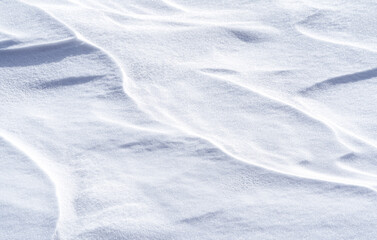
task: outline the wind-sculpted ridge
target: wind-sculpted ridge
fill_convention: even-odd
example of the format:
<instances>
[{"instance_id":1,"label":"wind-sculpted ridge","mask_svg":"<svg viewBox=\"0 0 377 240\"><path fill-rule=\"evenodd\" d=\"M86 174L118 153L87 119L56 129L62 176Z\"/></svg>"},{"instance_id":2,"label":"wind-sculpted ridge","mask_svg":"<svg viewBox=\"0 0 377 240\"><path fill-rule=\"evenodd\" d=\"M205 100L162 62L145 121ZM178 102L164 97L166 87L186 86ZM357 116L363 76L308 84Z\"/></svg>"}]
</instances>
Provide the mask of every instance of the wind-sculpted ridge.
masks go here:
<instances>
[{"instance_id":1,"label":"wind-sculpted ridge","mask_svg":"<svg viewBox=\"0 0 377 240\"><path fill-rule=\"evenodd\" d=\"M328 79L324 81L317 83L312 86L305 89L300 92L304 94L309 93L318 90L322 90L328 88L326 87L330 87L342 84L350 84L355 83L361 81L372 79L377 77L377 68L373 68L365 71L356 72L351 74L348 74Z\"/></svg>"},{"instance_id":2,"label":"wind-sculpted ridge","mask_svg":"<svg viewBox=\"0 0 377 240\"><path fill-rule=\"evenodd\" d=\"M103 1L93 0L16 1L6 0L0 4L0 121L0 188L4 194L0 197L1 239L52 239L56 240L139 239L373 239L377 232L376 219L377 148L376 137L375 72L375 5L368 1L356 1L344 4L319 1L247 1L119 0Z\"/></svg>"}]
</instances>

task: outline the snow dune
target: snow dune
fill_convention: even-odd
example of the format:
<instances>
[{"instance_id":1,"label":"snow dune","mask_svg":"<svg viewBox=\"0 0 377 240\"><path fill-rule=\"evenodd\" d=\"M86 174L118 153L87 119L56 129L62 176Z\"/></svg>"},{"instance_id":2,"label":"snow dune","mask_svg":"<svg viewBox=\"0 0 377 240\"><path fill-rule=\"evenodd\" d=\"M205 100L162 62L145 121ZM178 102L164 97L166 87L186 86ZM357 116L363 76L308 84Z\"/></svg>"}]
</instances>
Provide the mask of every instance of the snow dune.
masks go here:
<instances>
[{"instance_id":1,"label":"snow dune","mask_svg":"<svg viewBox=\"0 0 377 240\"><path fill-rule=\"evenodd\" d=\"M0 2L0 167L0 239L233 239L374 239L377 233L376 217L377 153L376 42L376 4L372 1L309 1L275 1L131 0L122 1L76 0L5 0Z\"/></svg>"}]
</instances>

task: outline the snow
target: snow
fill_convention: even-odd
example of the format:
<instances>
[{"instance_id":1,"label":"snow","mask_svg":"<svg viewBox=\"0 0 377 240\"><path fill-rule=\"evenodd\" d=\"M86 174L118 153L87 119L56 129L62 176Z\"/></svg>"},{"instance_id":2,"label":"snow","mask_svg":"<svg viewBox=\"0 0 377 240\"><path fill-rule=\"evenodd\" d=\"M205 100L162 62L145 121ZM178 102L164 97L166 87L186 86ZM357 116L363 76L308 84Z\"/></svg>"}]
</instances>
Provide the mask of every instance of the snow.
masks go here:
<instances>
[{"instance_id":1,"label":"snow","mask_svg":"<svg viewBox=\"0 0 377 240\"><path fill-rule=\"evenodd\" d=\"M129 239L211 239L215 240L244 239L374 239L377 234L377 186L377 103L376 86L377 6L374 1L280 0L257 1L235 0L211 1L197 0L108 0L2 0L0 7L0 239L62 240Z\"/></svg>"}]
</instances>

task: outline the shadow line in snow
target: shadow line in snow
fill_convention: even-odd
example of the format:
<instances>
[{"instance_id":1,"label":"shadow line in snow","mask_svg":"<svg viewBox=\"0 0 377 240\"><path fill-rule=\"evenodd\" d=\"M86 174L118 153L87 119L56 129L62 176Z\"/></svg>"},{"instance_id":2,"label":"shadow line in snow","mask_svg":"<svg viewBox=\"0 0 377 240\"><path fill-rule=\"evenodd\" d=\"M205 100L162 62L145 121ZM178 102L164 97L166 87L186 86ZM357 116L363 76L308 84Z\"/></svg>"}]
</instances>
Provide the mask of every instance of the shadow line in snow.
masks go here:
<instances>
[{"instance_id":1,"label":"shadow line in snow","mask_svg":"<svg viewBox=\"0 0 377 240\"><path fill-rule=\"evenodd\" d=\"M54 80L46 82L43 83L36 86L35 87L35 88L40 89L49 89L61 87L76 85L84 84L89 82L98 80L106 75L95 75L95 76L75 77L61 78L63 79Z\"/></svg>"},{"instance_id":2,"label":"shadow line in snow","mask_svg":"<svg viewBox=\"0 0 377 240\"><path fill-rule=\"evenodd\" d=\"M97 50L93 47L89 45L86 45L81 41L75 38L72 38L59 41L47 43L43 43L34 45L15 48L0 49L0 67L22 67L33 66L55 62L58 62L67 57L80 55L84 55L89 54Z\"/></svg>"},{"instance_id":3,"label":"shadow line in snow","mask_svg":"<svg viewBox=\"0 0 377 240\"><path fill-rule=\"evenodd\" d=\"M328 79L324 81L317 83L299 92L304 94L329 87L338 85L343 84L353 83L370 79L376 77L377 77L377 68L373 68L373 69L368 70L340 76L333 78Z\"/></svg>"}]
</instances>

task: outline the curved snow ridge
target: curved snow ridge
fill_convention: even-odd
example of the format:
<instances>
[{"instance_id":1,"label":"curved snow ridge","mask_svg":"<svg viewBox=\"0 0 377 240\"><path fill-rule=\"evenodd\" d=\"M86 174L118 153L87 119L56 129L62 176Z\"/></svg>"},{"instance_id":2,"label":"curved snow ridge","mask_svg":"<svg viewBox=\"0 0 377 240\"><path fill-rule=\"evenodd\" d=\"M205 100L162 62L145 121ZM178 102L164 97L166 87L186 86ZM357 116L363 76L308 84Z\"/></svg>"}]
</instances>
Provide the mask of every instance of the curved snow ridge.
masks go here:
<instances>
[{"instance_id":1,"label":"curved snow ridge","mask_svg":"<svg viewBox=\"0 0 377 240\"><path fill-rule=\"evenodd\" d=\"M162 0L162 2L168 6L169 6L176 9L184 12L188 12L189 10L183 6L178 4L175 2L171 0Z\"/></svg>"},{"instance_id":2,"label":"curved snow ridge","mask_svg":"<svg viewBox=\"0 0 377 240\"><path fill-rule=\"evenodd\" d=\"M98 119L102 121L110 124L114 124L120 126L124 128L129 128L134 130L146 132L151 133L168 135L173 133L173 131L169 129L159 128L153 128L145 127L122 121L109 117L102 113L98 112L93 112L93 113Z\"/></svg>"},{"instance_id":3,"label":"curved snow ridge","mask_svg":"<svg viewBox=\"0 0 377 240\"><path fill-rule=\"evenodd\" d=\"M299 114L303 115L318 123L322 125L332 132L338 139L341 144L352 150L353 148L342 139L339 135L339 133L343 134L351 138L358 140L367 145L377 149L377 144L372 140L366 139L366 138L355 133L340 126L324 116L315 113L308 108L307 104L304 103L304 99L297 98L293 101L281 98L267 93L260 89L252 88L251 86L247 86L236 80L231 80L231 77L227 78L219 76L216 74L212 74L212 72L205 71L206 74L215 76L215 79L221 80L230 84L233 84L252 92L260 96L270 100L287 107ZM230 71L226 71L227 73Z\"/></svg>"},{"instance_id":4,"label":"curved snow ridge","mask_svg":"<svg viewBox=\"0 0 377 240\"><path fill-rule=\"evenodd\" d=\"M66 195L64 189L67 191L71 186L67 187L66 184L67 181L62 179L66 178L63 173L65 168L57 169L56 167L56 163L51 163L44 155L40 153L28 144L7 132L3 130L0 130L0 137L5 140L21 152L37 165L41 171L45 173L54 185L55 189L56 198L58 203L59 211L59 215L58 219L62 218L62 212L67 212L67 205L62 202ZM56 224L55 232L58 228L59 219Z\"/></svg>"},{"instance_id":5,"label":"curved snow ridge","mask_svg":"<svg viewBox=\"0 0 377 240\"><path fill-rule=\"evenodd\" d=\"M235 80L231 80L231 77L225 78L226 77L221 77L215 74L216 78L229 83L236 85L261 96L292 109L294 111L307 117L316 122L320 123L333 133L338 138L339 142L351 150L354 148L348 144L339 134L343 134L343 135L355 140L359 141L366 145L373 147L377 150L377 143L373 140L367 138L352 131L340 126L334 122L322 115L318 113L313 112L305 102L305 99L296 97L293 101L289 99L278 97L276 93L275 96L260 89L252 88L251 86L247 86L241 83L241 81ZM319 86L326 85L330 83L337 84L344 84L350 82L360 81L365 80L376 77L377 73L376 69L372 69L370 70L364 71L338 77L330 79L317 84L316 85L307 89L315 89ZM212 73L208 74L212 76Z\"/></svg>"},{"instance_id":6,"label":"curved snow ridge","mask_svg":"<svg viewBox=\"0 0 377 240\"><path fill-rule=\"evenodd\" d=\"M113 61L118 68L121 74L121 77L125 86L129 85L131 81L127 81L127 76L119 60L113 55L103 48L94 43L86 38L67 24L60 20L50 13L42 9L41 10L43 11L59 22L63 25L80 41L98 50L108 56L111 61ZM129 95L129 93L125 91L125 94Z\"/></svg>"},{"instance_id":7,"label":"curved snow ridge","mask_svg":"<svg viewBox=\"0 0 377 240\"><path fill-rule=\"evenodd\" d=\"M205 134L199 133L163 110L161 108L161 112L165 112L164 116L170 119L173 126L185 134L191 137L197 138L206 142L230 158L251 166L257 167L274 173L299 179L301 181L303 180L325 182L347 186L357 187L375 192L377 192L375 187L377 184L377 176L356 170L350 170L350 167L347 167L337 162L338 170L343 170L343 173L353 173L347 177L340 175L339 176L332 174L325 174L298 166L290 166L289 170L285 169L282 169L282 165L264 164L260 162L255 162L243 157L236 153L232 153L217 140L213 138L205 136ZM124 128L130 128L139 129L139 127L135 128L127 123L107 118L98 114L99 118L109 123L118 125ZM170 132L162 132L143 128L139 130L166 135L170 135ZM274 156L273 153L264 152L263 150L259 150L262 154Z\"/></svg>"},{"instance_id":8,"label":"curved snow ridge","mask_svg":"<svg viewBox=\"0 0 377 240\"><path fill-rule=\"evenodd\" d=\"M86 43L96 48L107 55L117 66L121 72L124 83L125 91L135 102L144 112L148 113L151 117L157 121L161 122L161 118L160 115L169 122L174 119L172 122L176 127L184 132L187 132L187 128L182 125L183 123L177 120L171 115L161 109L159 111L157 114L150 110L146 103L142 99L138 98L136 94L132 94L133 90L138 88L135 82L130 79L126 79L126 74L123 69L121 61L108 51L84 37L84 36L69 26L52 15L48 12L46 12L62 24L66 26L77 38ZM321 124L327 128L338 138L338 136L335 131L336 126L330 124L322 119L319 119L308 112L291 104L276 98L263 94L257 92L257 94L279 103L286 106L292 110L309 118ZM264 164L258 163L254 161L245 161L251 163L249 164L254 164L260 167L268 167L269 170L279 171L280 173L296 175L292 170L282 171L277 169L281 169L281 164L274 167L274 163ZM255 146L255 150L265 155L279 159L283 157L270 152L268 152ZM317 175L322 179L326 179L330 181L338 178L335 176L324 177L320 174ZM245 35L239 35L239 33L236 37L246 41ZM343 143L342 141L338 141L344 146L348 147L348 145ZM203 139L209 139L203 135L199 134ZM304 176L304 174L299 174L296 176ZM213 143L216 141L212 140L210 141ZM316 176L312 173L312 177ZM341 179L340 181L344 183Z\"/></svg>"},{"instance_id":9,"label":"curved snow ridge","mask_svg":"<svg viewBox=\"0 0 377 240\"><path fill-rule=\"evenodd\" d=\"M248 157L240 155L238 152L231 151L220 141L216 137L208 135L208 133L201 132L179 120L167 111L161 108L156 107L161 116L155 118L167 120L171 125L176 127L187 134L194 136L207 141L214 145L222 151L233 158L252 165L267 169L271 171L297 177L345 184L361 186L371 189L375 185L377 180L361 173L350 175L345 170L336 166L335 164L336 158L333 159L334 164L327 165L331 173L325 174L318 171L311 170L304 166L285 166L271 162L266 163L262 161L257 161ZM311 111L282 99L274 97L259 90L249 88L251 87L239 85L252 92L290 109L292 109L286 112L295 112L299 115L303 115L313 121L323 126L329 130L333 136L337 138L340 143L351 151L355 150L353 146L349 145L349 141L343 138L343 134L351 139L355 139L365 144L375 147L375 145L362 137L343 128L332 122L323 116L311 112ZM268 152L255 146L253 149L265 156L268 156L277 159L284 159L284 156L279 156L272 152ZM232 84L240 85L237 83L232 81ZM229 81L229 79L225 79L224 81Z\"/></svg>"},{"instance_id":10,"label":"curved snow ridge","mask_svg":"<svg viewBox=\"0 0 377 240\"><path fill-rule=\"evenodd\" d=\"M58 217L54 234L57 235L61 224L66 224L72 222L76 219L76 214L73 205L73 198L75 190L75 185L71 182L72 176L71 178L70 170L65 166L61 165L58 163L50 160L41 152L40 152L32 146L13 135L3 130L0 130L0 136L21 152L23 153L39 167L49 178L55 187L56 198L58 203L59 211L59 217Z\"/></svg>"},{"instance_id":11,"label":"curved snow ridge","mask_svg":"<svg viewBox=\"0 0 377 240\"><path fill-rule=\"evenodd\" d=\"M61 21L47 12L46 13L50 15L62 24L66 26L77 38L86 43L96 48L107 55L114 61L122 74L122 78L124 79L124 86L127 94L132 97L132 98L142 110L150 114L156 121L161 121L161 119L150 111L143 100L139 98L132 94L132 90L133 88L137 89L138 88L134 82L130 79L126 81L126 74L123 69L121 61L119 60L112 54L100 46L95 44L83 36L78 32L71 27ZM317 117L310 113L298 107L286 102L267 95L256 92L264 97L266 97L285 106L287 106L298 113L304 115L313 120L318 122L318 123L322 124L332 132L335 133L334 128L338 130L338 131L342 131L342 129L337 128L337 126ZM247 38L243 35L239 35L238 33L237 37L245 40ZM161 114L168 118L172 118L172 116L168 116L167 112ZM262 152L268 155L274 156L274 153ZM131 91L127 90L131 88ZM343 145L348 146L342 143ZM255 92L254 90L251 91ZM337 136L337 134L334 135Z\"/></svg>"},{"instance_id":12,"label":"curved snow ridge","mask_svg":"<svg viewBox=\"0 0 377 240\"><path fill-rule=\"evenodd\" d=\"M377 182L377 175L358 170L338 162L336 164L339 168L351 174L349 177L344 177L328 174L324 174L299 167L294 168L297 171L285 171L271 165L260 164L252 162L248 159L240 156L231 152L224 147L217 140L210 137L207 137L190 129L178 120L171 116L169 116L172 121L176 122L175 126L182 125L177 128L190 137L197 138L208 143L220 152L223 153L231 159L233 159L250 166L259 168L270 172L274 174L279 174L295 179L300 182L309 182L313 181L318 182L318 184L326 183L337 184L341 184L336 188L341 188L348 189L348 187L358 187L361 191L372 192L377 192L376 186ZM134 127L121 121L111 120L102 116L98 116L102 119L110 123L118 125L125 128ZM157 134L169 135L172 133L166 132L156 132ZM154 132L154 130L146 129L139 129L143 131Z\"/></svg>"},{"instance_id":13,"label":"curved snow ridge","mask_svg":"<svg viewBox=\"0 0 377 240\"><path fill-rule=\"evenodd\" d=\"M44 172L47 174L53 183L54 176L52 175L51 166L49 166L48 162L45 157L39 154L39 153L29 146L22 141L13 136L5 131L0 129L0 137L16 148L27 156Z\"/></svg>"},{"instance_id":14,"label":"curved snow ridge","mask_svg":"<svg viewBox=\"0 0 377 240\"><path fill-rule=\"evenodd\" d=\"M0 54L15 53L23 52L26 53L36 51L43 51L50 50L58 48L62 49L67 47L78 46L82 43L75 37L71 37L73 38L69 38L50 42L46 42L35 44L30 44L19 42L18 41L16 46L12 46L5 49L0 49Z\"/></svg>"},{"instance_id":15,"label":"curved snow ridge","mask_svg":"<svg viewBox=\"0 0 377 240\"><path fill-rule=\"evenodd\" d=\"M52 18L54 19L67 29L75 38L76 39L88 45L89 46L93 47L108 56L111 61L113 61L119 70L121 75L121 79L123 80L123 85L124 93L134 100L134 101L138 106L142 110L147 113L150 113L140 102L135 100L135 95L134 97L128 89L129 88L137 88L135 84L129 79L128 79L127 75L124 70L120 61L112 54L103 48L94 43L86 38L67 24L60 20L52 14L41 7L35 6L20 0L21 1L26 4L29 5L33 6L39 9L44 12ZM155 118L155 120L160 121Z\"/></svg>"},{"instance_id":16,"label":"curved snow ridge","mask_svg":"<svg viewBox=\"0 0 377 240\"><path fill-rule=\"evenodd\" d=\"M301 94L309 94L316 91L323 90L327 90L330 88L335 87L338 85L347 84L351 84L371 79L377 77L377 68L372 68L374 69L363 70L365 71L360 71L344 75L339 76L322 81L315 84L300 91Z\"/></svg>"},{"instance_id":17,"label":"curved snow ridge","mask_svg":"<svg viewBox=\"0 0 377 240\"><path fill-rule=\"evenodd\" d=\"M50 41L52 42L72 37L73 36L57 22L53 21L50 17L39 10L39 9L27 4L20 0L5 0L0 3L1 7L0 8L0 31L8 35L13 39L18 40L22 43L29 44L37 44Z\"/></svg>"},{"instance_id":18,"label":"curved snow ridge","mask_svg":"<svg viewBox=\"0 0 377 240\"><path fill-rule=\"evenodd\" d=\"M56 230L56 226L59 218L59 207L57 199L56 189L52 180L45 168L35 161L35 159L31 159L30 153L26 154L26 149L21 149L19 143L2 130L0 130L0 142L1 150L0 167L2 171L0 189L1 193L0 200L0 216L4 220L0 222L0 236L4 239L50 239Z\"/></svg>"},{"instance_id":19,"label":"curved snow ridge","mask_svg":"<svg viewBox=\"0 0 377 240\"><path fill-rule=\"evenodd\" d=\"M20 43L20 41L12 39L7 39L3 40L0 40L0 50L6 48L10 47L14 45L16 45Z\"/></svg>"},{"instance_id":20,"label":"curved snow ridge","mask_svg":"<svg viewBox=\"0 0 377 240\"><path fill-rule=\"evenodd\" d=\"M57 167L54 162L52 165L48 165L48 173L52 172L51 177L56 187L58 199L59 199L60 215L56 230L59 231L61 235L68 236L72 236L72 228L71 224L77 222L77 214L73 205L74 201L73 197L75 197L75 185L70 183L67 179L71 179L70 174L63 175L55 174L65 172L54 168ZM110 59L111 62L116 66L120 73L123 81L123 91L132 84L131 82L126 80L126 75L119 61L110 53L94 43L88 40L78 32L73 29L47 12L46 10L40 9L67 28L75 38L64 40L57 43L46 44L48 49L52 45L52 49L58 48L59 49L66 44L69 45L76 42L80 44L86 45L96 49L101 52ZM14 141L25 150L33 155L33 159L45 159L39 156L32 148L23 143L19 139ZM141 108L138 101L136 101L128 94L124 92L127 95ZM69 78L70 79L77 85L75 79ZM55 237L59 238L59 233L57 232ZM28 49L35 49L34 46ZM68 79L64 79L65 82ZM61 84L67 84L66 82Z\"/></svg>"},{"instance_id":21,"label":"curved snow ridge","mask_svg":"<svg viewBox=\"0 0 377 240\"><path fill-rule=\"evenodd\" d=\"M332 44L338 45L355 48L366 50L375 53L377 53L377 48L375 48L371 45L360 43L356 41L352 41L338 37L334 36L330 36L333 34L329 33L327 34L329 35L325 35L321 33L313 31L306 27L298 25L295 25L295 29L300 33L312 39Z\"/></svg>"},{"instance_id":22,"label":"curved snow ridge","mask_svg":"<svg viewBox=\"0 0 377 240\"><path fill-rule=\"evenodd\" d=\"M164 119L169 119L171 124L170 125L186 135L192 137L197 138L206 142L211 145L219 151L232 159L236 160L248 165L256 167L279 174L299 179L301 181L303 180L325 182L344 185L345 186L352 186L370 190L376 192L375 187L377 183L377 178L370 174L359 171L350 171L348 168L338 165L338 161L334 167L334 172L339 171L343 171L343 174L324 174L320 172L308 169L301 166L290 166L284 169L283 165L266 164L259 162L251 161L251 160L231 151L215 138L208 136L204 133L199 132L184 123L162 109L160 109L160 113L164 115ZM170 131L162 131L155 129L144 128L127 123L121 120L112 119L100 113L95 113L98 118L110 124L114 124L126 129L129 128L136 130L145 131L149 133L154 133L166 135L176 134ZM265 151L257 147L254 149L262 154L272 157L276 159L282 157L270 152ZM350 173L348 177L344 176Z\"/></svg>"},{"instance_id":23,"label":"curved snow ridge","mask_svg":"<svg viewBox=\"0 0 377 240\"><path fill-rule=\"evenodd\" d=\"M300 97L296 97L295 99L298 104L304 109L308 109L304 111L309 111L318 118L323 120L326 123L334 130L337 135L342 134L345 136L362 143L373 148L377 150L377 142L374 140L366 137L361 134L359 134L341 126L337 123L324 116L320 113L316 113L307 102L305 98ZM346 143L345 139L343 139L345 145L352 150L354 148L347 143Z\"/></svg>"},{"instance_id":24,"label":"curved snow ridge","mask_svg":"<svg viewBox=\"0 0 377 240\"><path fill-rule=\"evenodd\" d=\"M375 187L377 183L377 178L374 178L367 174L364 174L360 172L353 172L356 173L352 175L346 174L350 172L343 168L333 167L334 172L331 174L326 174L316 171L308 169L302 166L288 166L286 168L280 164L276 164L272 163L266 164L262 162L253 161L230 151L220 142L216 139L212 137L206 136L207 134L198 132L162 109L160 109L160 113L162 113L165 119L169 119L171 124L170 125L175 127L184 133L203 140L214 146L228 156L241 162L267 170L272 172L294 177L301 179L307 179L333 183L337 183L345 185L361 187L369 190L376 191ZM263 150L259 151L264 155L269 155L272 157L278 157L271 153L266 152ZM342 174L336 174L340 170ZM344 175L350 175L347 177Z\"/></svg>"},{"instance_id":25,"label":"curved snow ridge","mask_svg":"<svg viewBox=\"0 0 377 240\"><path fill-rule=\"evenodd\" d=\"M182 30L182 27L220 27L236 31L253 31L256 33L269 34L273 34L280 33L278 29L272 26L263 24L253 21L219 21L218 19L214 20L210 18L208 19L196 19L189 15L179 18L174 16L158 15L148 15L129 13L125 13L111 12L106 11L104 15L111 22L126 29L134 29L134 30L146 28L160 28L168 26L173 27L169 30ZM148 26L144 26L145 23Z\"/></svg>"},{"instance_id":26,"label":"curved snow ridge","mask_svg":"<svg viewBox=\"0 0 377 240\"><path fill-rule=\"evenodd\" d=\"M33 22L39 31L56 26L54 33L67 33L48 38L34 39L15 44L6 36L0 51L6 57L0 61L1 75L7 80L0 86L13 100L26 92L25 101L4 106L3 111L11 114L16 123L3 122L5 126L0 135L48 174L55 187L60 213L54 239L201 239L246 239L309 238L314 235L325 239L348 238L365 233L360 239L372 239L376 229L372 222L376 215L375 210L377 175L361 164L366 162L371 168L377 144L354 129L350 130L339 122L309 101L310 94L296 95L297 91L284 90L302 85L301 76L296 70L316 66L320 69L327 66L306 57L306 46L291 47L301 42L292 28L304 7L297 1L291 10L287 1L281 10L279 2L234 1L235 9L220 11L212 10L210 5L227 6L224 2L195 0L188 3L180 0L146 1L131 0L106 2L83 0L44 3L38 0L24 1L44 12L29 15L50 23L39 28L38 21ZM365 84L375 70L370 66L368 70L328 79L313 86L311 90L351 83ZM294 69L288 74L252 71L252 69ZM316 73L308 71L305 81L309 81ZM324 46L319 41L309 41L315 46ZM370 60L359 58L359 65ZM345 159L346 154L355 156Z\"/></svg>"},{"instance_id":27,"label":"curved snow ridge","mask_svg":"<svg viewBox=\"0 0 377 240\"><path fill-rule=\"evenodd\" d=\"M340 162L337 162L337 165L341 168L347 170L347 171L356 173L361 175L368 176L372 178L377 179L377 174L375 174L360 170L356 168L352 167ZM373 186L373 184L370 186L375 187L376 187L375 183Z\"/></svg>"}]
</instances>

